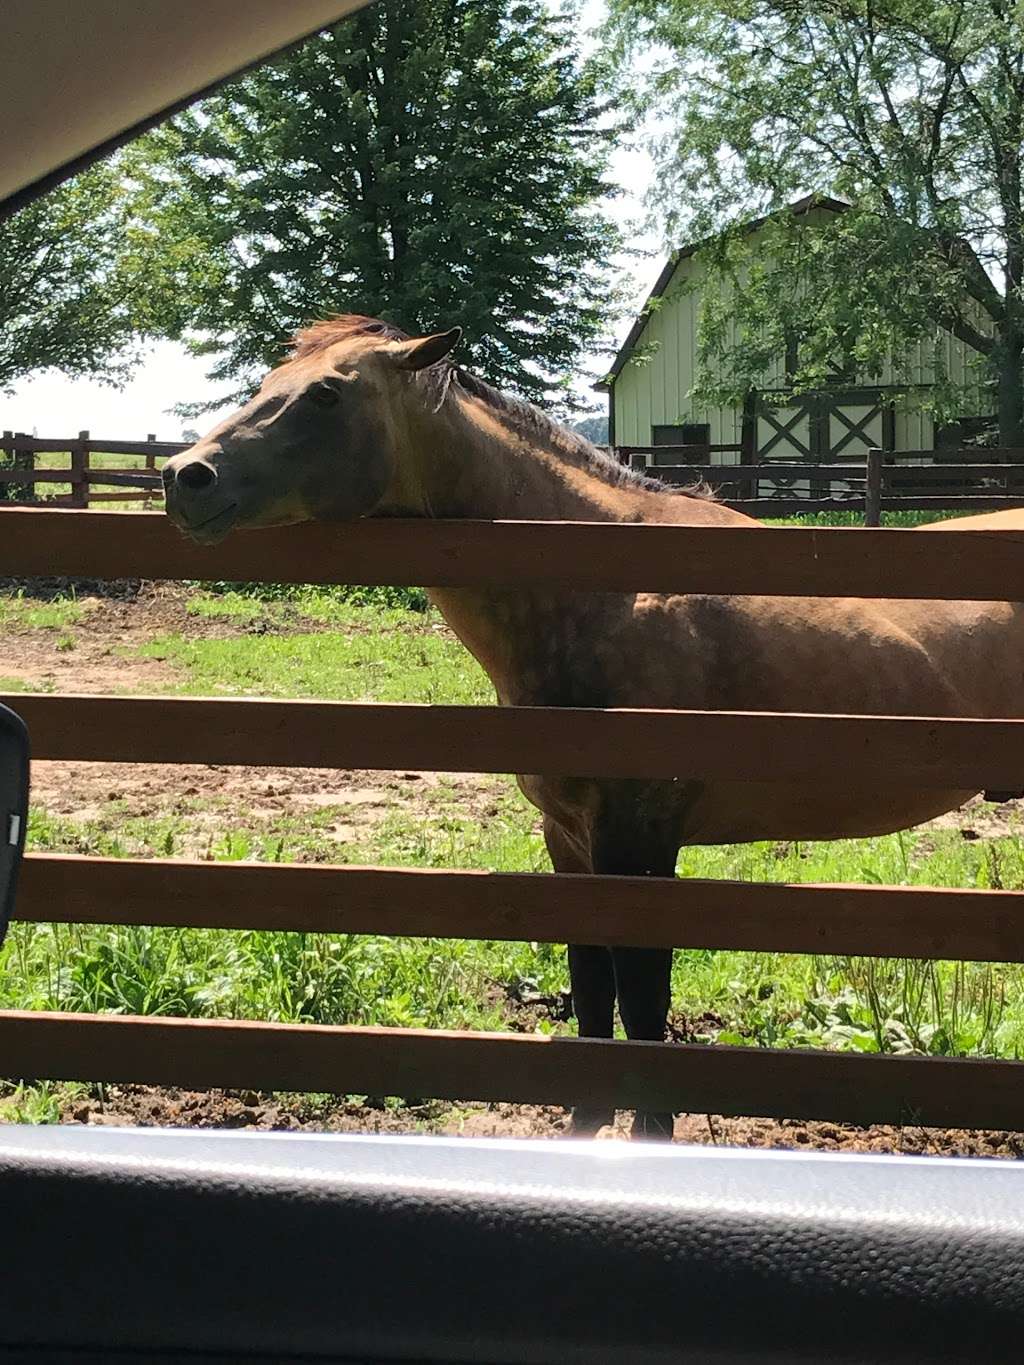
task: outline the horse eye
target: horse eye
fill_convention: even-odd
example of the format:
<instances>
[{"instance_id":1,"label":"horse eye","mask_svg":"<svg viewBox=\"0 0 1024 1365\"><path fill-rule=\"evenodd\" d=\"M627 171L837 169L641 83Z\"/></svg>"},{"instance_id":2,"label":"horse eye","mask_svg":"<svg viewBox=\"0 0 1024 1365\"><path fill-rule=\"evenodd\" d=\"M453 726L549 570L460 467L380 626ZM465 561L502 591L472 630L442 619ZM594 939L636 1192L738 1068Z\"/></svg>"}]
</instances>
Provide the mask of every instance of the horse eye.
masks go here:
<instances>
[{"instance_id":1,"label":"horse eye","mask_svg":"<svg viewBox=\"0 0 1024 1365\"><path fill-rule=\"evenodd\" d=\"M304 397L319 406L328 407L335 405L338 401L338 393L333 387L323 381L311 386L305 393Z\"/></svg>"}]
</instances>

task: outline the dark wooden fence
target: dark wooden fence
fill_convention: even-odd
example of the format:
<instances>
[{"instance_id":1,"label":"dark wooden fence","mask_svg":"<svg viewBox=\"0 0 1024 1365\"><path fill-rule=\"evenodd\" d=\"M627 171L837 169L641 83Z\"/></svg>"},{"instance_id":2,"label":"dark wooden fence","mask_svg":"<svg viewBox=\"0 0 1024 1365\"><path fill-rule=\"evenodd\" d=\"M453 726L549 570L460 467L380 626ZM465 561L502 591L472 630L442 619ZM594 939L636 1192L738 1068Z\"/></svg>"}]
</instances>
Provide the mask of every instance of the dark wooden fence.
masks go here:
<instances>
[{"instance_id":1,"label":"dark wooden fence","mask_svg":"<svg viewBox=\"0 0 1024 1365\"><path fill-rule=\"evenodd\" d=\"M49 505L82 508L105 502L148 502L160 497L161 481L157 462L186 448L188 443L158 442L152 434L143 442L95 439L84 429L74 438L39 438L6 430L0 438L0 500L8 505L33 504L45 498ZM139 468L108 468L92 463L93 458L101 455L132 455L140 457L141 463ZM70 456L67 467L37 462L37 457L58 454ZM71 491L46 498L46 489L68 485ZM115 492L95 492L96 488L115 488Z\"/></svg>"},{"instance_id":2,"label":"dark wooden fence","mask_svg":"<svg viewBox=\"0 0 1024 1365\"><path fill-rule=\"evenodd\" d=\"M11 1076L555 1103L1024 1130L1024 1063L452 1032L0 1011L0 1074ZM33 855L27 859L15 916L22 920L463 937L1024 962L1024 892L915 887L794 885L345 867L278 866ZM874 781L983 789L1019 787L1024 767L1024 720L431 706L18 694L5 698L29 723L35 757L49 760L302 765L814 782L842 773ZM311 525L234 537L215 549L190 545L164 520L138 514L0 508L0 574L334 583L534 586L557 583L564 590L670 589L713 593L1024 600L1024 547L1019 536L1005 533L527 523L362 522L342 527Z\"/></svg>"},{"instance_id":3,"label":"dark wooden fence","mask_svg":"<svg viewBox=\"0 0 1024 1365\"><path fill-rule=\"evenodd\" d=\"M940 510L959 511L995 511L1024 506L1024 449L963 450L958 452L914 451L888 452L872 448L863 463L813 464L795 461L727 465L707 464L708 452L734 450L739 447L651 447L618 447L619 457L671 485L684 486L704 482L729 506L761 519L827 511L850 511L862 515L867 526L879 526L882 511ZM648 464L652 454L663 457L668 452L679 457L677 464ZM795 495L786 487L799 480L810 485L807 496ZM847 485L838 492L827 491L833 483ZM764 485L774 486L771 493L765 496Z\"/></svg>"},{"instance_id":4,"label":"dark wooden fence","mask_svg":"<svg viewBox=\"0 0 1024 1365\"><path fill-rule=\"evenodd\" d=\"M934 451L869 452L864 463L809 464L802 462L767 461L759 464L715 465L706 463L712 454L742 453L741 444L626 446L613 448L618 458L675 486L705 483L728 505L760 519L826 511L850 511L862 515L867 526L879 526L883 510L1000 510L1024 505L1024 450L1000 449L938 453ZM94 439L84 430L75 438L42 439L6 430L0 440L0 500L18 506L40 502L40 490L65 485L71 490L46 500L49 505L85 508L108 501L150 503L161 496L158 462L188 447L186 443L158 442L150 435L145 442ZM112 469L90 462L98 455L138 455L143 462L138 469ZM58 453L70 455L69 467L38 467L37 456ZM808 496L787 495L787 485L799 480L810 484ZM675 463L650 465L649 459L669 456ZM846 486L839 492L822 492L838 482ZM763 485L773 485L773 492L765 496Z\"/></svg>"}]
</instances>

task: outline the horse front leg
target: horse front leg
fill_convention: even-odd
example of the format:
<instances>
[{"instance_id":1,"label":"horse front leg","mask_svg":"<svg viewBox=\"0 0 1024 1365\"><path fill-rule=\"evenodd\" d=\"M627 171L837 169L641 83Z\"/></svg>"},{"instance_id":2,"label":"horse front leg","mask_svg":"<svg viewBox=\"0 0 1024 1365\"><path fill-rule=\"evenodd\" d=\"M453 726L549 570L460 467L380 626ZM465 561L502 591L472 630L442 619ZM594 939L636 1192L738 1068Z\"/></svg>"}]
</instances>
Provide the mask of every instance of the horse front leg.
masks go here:
<instances>
[{"instance_id":1,"label":"horse front leg","mask_svg":"<svg viewBox=\"0 0 1024 1365\"><path fill-rule=\"evenodd\" d=\"M594 835L593 870L604 875L674 877L678 852L677 825L670 821L637 821L634 814L639 801L608 805ZM665 1040L670 1002L673 949L625 947L610 949L620 1018L628 1040L661 1042ZM631 1132L633 1138L672 1140L675 1116L670 1112L637 1109Z\"/></svg>"},{"instance_id":2,"label":"horse front leg","mask_svg":"<svg viewBox=\"0 0 1024 1365\"><path fill-rule=\"evenodd\" d=\"M580 1036L610 1039L613 1035L616 988L611 952L607 947L588 945L569 945L568 952L572 1006ZM585 874L591 871L589 861L561 826L549 818L544 819L544 836L554 870L563 873ZM614 1122L615 1110L606 1106L576 1105L572 1110L567 1136L592 1137L602 1128Z\"/></svg>"},{"instance_id":3,"label":"horse front leg","mask_svg":"<svg viewBox=\"0 0 1024 1365\"><path fill-rule=\"evenodd\" d=\"M569 945L568 952L572 1004L580 1037L611 1039L613 1034L616 991L612 955L607 947ZM575 1137L592 1137L602 1128L614 1124L615 1108L598 1105L577 1105L573 1107L568 1133Z\"/></svg>"},{"instance_id":4,"label":"horse front leg","mask_svg":"<svg viewBox=\"0 0 1024 1365\"><path fill-rule=\"evenodd\" d=\"M620 1015L627 1037L632 1040L663 1042L665 1038L670 1002L671 976L673 957L673 949L616 948L611 950ZM674 1115L670 1112L637 1110L631 1132L632 1138L672 1140L674 1128Z\"/></svg>"}]
</instances>

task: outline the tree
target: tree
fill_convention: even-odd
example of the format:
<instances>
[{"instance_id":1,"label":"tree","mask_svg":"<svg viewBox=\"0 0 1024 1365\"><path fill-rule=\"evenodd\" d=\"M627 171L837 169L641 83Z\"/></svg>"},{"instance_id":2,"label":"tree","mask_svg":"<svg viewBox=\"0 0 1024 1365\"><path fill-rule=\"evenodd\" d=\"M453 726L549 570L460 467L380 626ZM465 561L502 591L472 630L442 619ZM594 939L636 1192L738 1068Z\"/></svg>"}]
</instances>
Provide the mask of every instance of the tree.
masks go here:
<instances>
[{"instance_id":1,"label":"tree","mask_svg":"<svg viewBox=\"0 0 1024 1365\"><path fill-rule=\"evenodd\" d=\"M593 75L582 69L573 41L573 15L510 0L382 0L257 71L147 138L135 154L139 225L134 238L139 267L149 278L150 322L167 336L186 337L195 353L217 356L210 375L246 390L257 373L280 357L289 334L300 324L333 312L363 312L417 331L459 323L466 334L460 355L490 379L540 401L567 394L573 362L602 338L612 296L608 261L618 242L602 205L609 192L603 176L609 141Z\"/></svg>"},{"instance_id":2,"label":"tree","mask_svg":"<svg viewBox=\"0 0 1024 1365\"><path fill-rule=\"evenodd\" d=\"M608 443L609 435L609 426L607 413L587 415L573 423L573 429L595 444L603 445Z\"/></svg>"},{"instance_id":3,"label":"tree","mask_svg":"<svg viewBox=\"0 0 1024 1365\"><path fill-rule=\"evenodd\" d=\"M706 254L714 285L704 314L702 388L735 399L795 337L801 342L795 389L820 387L837 368L876 372L888 356L903 367L906 386L912 389L911 348L945 328L973 348L977 381L954 388L939 371L931 403L941 413L978 411L978 385L994 393L1002 443L1024 445L1024 213L1022 209L1024 122L1024 10L1007 0L612 0L617 56L651 45L669 54L648 77L642 98L660 113L658 200L673 229L715 233L731 218L775 211L799 193L818 192L845 198L852 206L826 224L782 213L770 222L755 259L749 234L726 231Z\"/></svg>"},{"instance_id":4,"label":"tree","mask_svg":"<svg viewBox=\"0 0 1024 1365\"><path fill-rule=\"evenodd\" d=\"M33 371L54 367L70 375L90 374L113 383L125 376L130 367L134 320L130 304L131 290L119 260L126 224L124 198L117 169L105 163L89 170L0 224L0 391L9 390L17 379Z\"/></svg>"}]
</instances>

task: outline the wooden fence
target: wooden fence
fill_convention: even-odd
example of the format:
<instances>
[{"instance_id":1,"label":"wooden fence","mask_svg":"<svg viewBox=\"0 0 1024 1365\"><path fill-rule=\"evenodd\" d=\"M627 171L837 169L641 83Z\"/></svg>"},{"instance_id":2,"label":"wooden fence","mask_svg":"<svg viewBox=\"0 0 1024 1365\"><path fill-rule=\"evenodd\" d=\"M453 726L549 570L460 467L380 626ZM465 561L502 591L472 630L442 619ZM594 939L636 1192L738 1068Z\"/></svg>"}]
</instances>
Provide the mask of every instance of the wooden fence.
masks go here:
<instances>
[{"instance_id":1,"label":"wooden fence","mask_svg":"<svg viewBox=\"0 0 1024 1365\"><path fill-rule=\"evenodd\" d=\"M573 1104L1024 1130L1024 1063L449 1032L0 1011L0 1074L10 1076ZM23 920L464 937L1023 962L1024 892L798 885L343 867L278 866L33 855L27 858L15 916ZM36 758L57 760L339 766L777 781L814 780L840 771L854 779L982 789L1022 785L1024 720L529 708L407 706L213 699L90 697L19 694L1 698L27 719ZM672 589L697 592L1024 600L1024 534L528 523L363 522L343 527L312 525L238 536L213 549L190 545L164 520L136 514L0 509L0 577L52 573L66 576L521 586L556 583L565 590Z\"/></svg>"},{"instance_id":2,"label":"wooden fence","mask_svg":"<svg viewBox=\"0 0 1024 1365\"><path fill-rule=\"evenodd\" d=\"M879 526L882 511L940 510L959 511L995 511L1024 506L1024 450L1002 448L983 451L948 452L960 459L940 459L937 451L888 452L872 448L863 463L812 464L804 462L766 461L758 464L710 465L698 458L703 452L733 447L623 447L618 453L633 466L675 486L704 482L729 506L761 519L827 511L851 511L863 515L866 526ZM677 465L649 464L653 452L662 456L667 450L682 457ZM786 495L793 481L807 482L810 491L807 496ZM840 492L824 492L834 484L846 485ZM770 496L764 496L764 484L775 485ZM986 464L972 457L987 456Z\"/></svg>"},{"instance_id":3,"label":"wooden fence","mask_svg":"<svg viewBox=\"0 0 1024 1365\"><path fill-rule=\"evenodd\" d=\"M711 465L706 462L713 453L743 453L740 444L615 446L614 455L635 468L648 471L670 485L684 486L703 481L724 503L759 519L827 511L851 511L863 515L866 526L879 526L883 510L1000 510L1024 505L1024 450L961 451L959 462L941 459L936 451L885 452L872 448L863 463L821 464L769 461L758 464ZM151 434L145 442L94 439L84 430L75 438L42 439L6 430L0 440L0 503L29 506L39 501L39 489L64 485L71 491L47 499L48 505L84 508L107 502L151 502L162 495L157 462L188 447L186 443L157 442ZM138 469L111 469L90 463L94 455L138 455L145 462ZM71 456L67 468L37 468L36 456L59 453ZM808 496L787 496L785 485L804 480L811 487ZM651 465L651 458L672 456L676 463ZM821 492L837 482L846 486L839 492ZM764 496L763 484L775 486L771 496ZM972 458L980 453L989 458L986 464ZM119 491L94 492L99 486Z\"/></svg>"},{"instance_id":4,"label":"wooden fence","mask_svg":"<svg viewBox=\"0 0 1024 1365\"><path fill-rule=\"evenodd\" d=\"M0 501L8 504L30 504L38 501L47 488L69 486L70 491L47 499L48 505L81 508L104 502L149 502L161 496L161 481L156 462L187 448L187 443L158 442L152 434L143 442L95 439L84 429L74 438L39 438L6 430L0 438ZM90 463L93 457L104 455L135 455L143 461L139 468L113 469ZM67 467L37 467L36 456L62 454L70 456ZM94 492L97 487L116 488L115 492Z\"/></svg>"}]
</instances>

